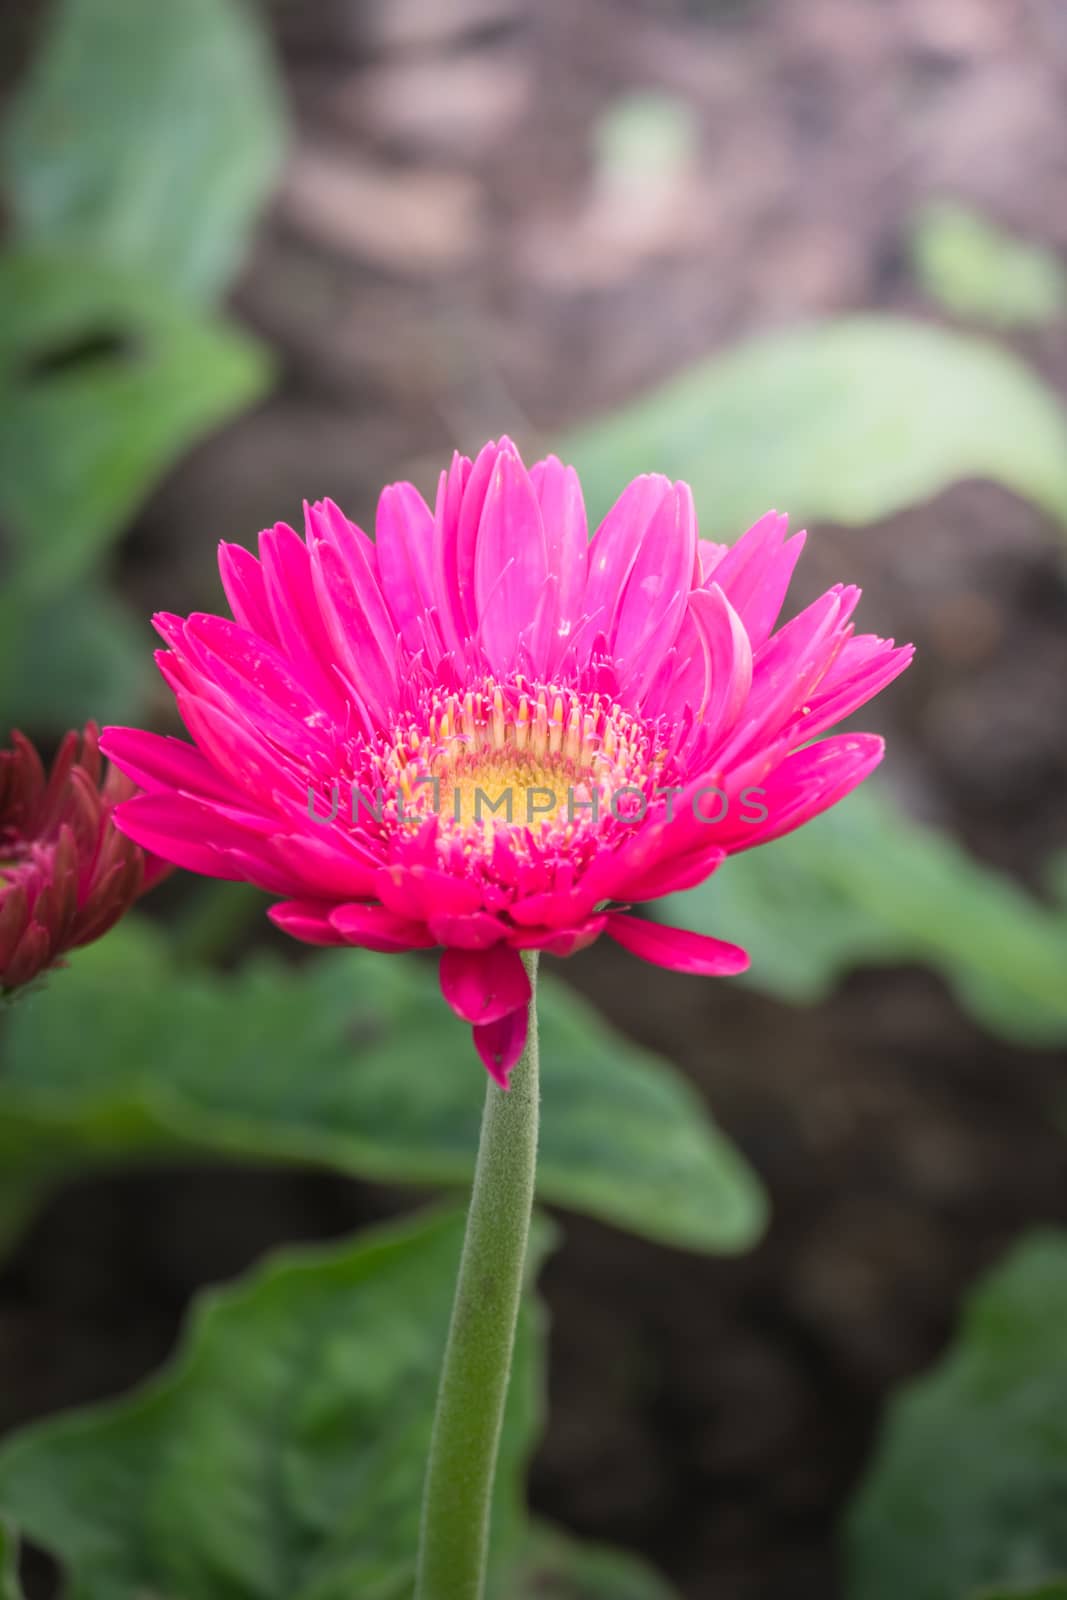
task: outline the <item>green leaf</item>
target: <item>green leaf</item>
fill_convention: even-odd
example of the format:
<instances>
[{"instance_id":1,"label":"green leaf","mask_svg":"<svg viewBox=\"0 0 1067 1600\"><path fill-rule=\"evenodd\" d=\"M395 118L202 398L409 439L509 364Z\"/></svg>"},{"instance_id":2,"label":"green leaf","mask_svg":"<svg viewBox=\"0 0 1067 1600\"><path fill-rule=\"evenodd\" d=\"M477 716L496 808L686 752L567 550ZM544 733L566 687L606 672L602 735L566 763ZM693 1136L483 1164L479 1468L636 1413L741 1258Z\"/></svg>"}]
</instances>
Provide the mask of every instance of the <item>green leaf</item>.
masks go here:
<instances>
[{"instance_id":1,"label":"green leaf","mask_svg":"<svg viewBox=\"0 0 1067 1600\"><path fill-rule=\"evenodd\" d=\"M840 805L784 839L730 860L701 888L658 901L652 911L665 922L734 939L749 949L753 962L743 981L793 1000L815 1000L827 994L841 974L863 964L922 961L941 973L963 1005L992 1032L1024 1044L1049 1045L1067 1040L1067 908L1047 908L1000 873L981 865L945 833L908 819L884 788L874 782L865 785Z\"/></svg>"},{"instance_id":2,"label":"green leaf","mask_svg":"<svg viewBox=\"0 0 1067 1600\"><path fill-rule=\"evenodd\" d=\"M611 102L594 128L594 145L599 179L620 187L640 187L654 181L661 184L674 178L693 158L698 147L699 129L691 107L680 97L659 91L645 90L623 95Z\"/></svg>"},{"instance_id":3,"label":"green leaf","mask_svg":"<svg viewBox=\"0 0 1067 1600\"><path fill-rule=\"evenodd\" d=\"M261 958L235 977L180 973L153 927L129 918L106 939L74 956L70 971L53 975L44 991L11 1008L6 1020L0 1088L0 1170L19 1170L39 1185L89 1165L207 1152L237 1160L312 1162L388 1183L467 1185L472 1171L485 1081L466 1027L451 1016L440 997L433 964L351 951L322 953L295 969ZM541 1197L659 1240L699 1250L734 1251L752 1244L765 1220L763 1195L746 1165L713 1126L696 1094L666 1064L610 1031L587 1005L545 976L541 984L542 1107Z\"/></svg>"},{"instance_id":4,"label":"green leaf","mask_svg":"<svg viewBox=\"0 0 1067 1600\"><path fill-rule=\"evenodd\" d=\"M1067 1563L1067 1234L1049 1232L1029 1236L972 1295L952 1350L936 1369L906 1390L892 1405L875 1460L850 1517L847 1533L848 1600L957 1600L997 1584L1007 1588L1046 1585Z\"/></svg>"},{"instance_id":5,"label":"green leaf","mask_svg":"<svg viewBox=\"0 0 1067 1600\"><path fill-rule=\"evenodd\" d=\"M163 288L184 296L214 297L226 287L244 253L252 224L274 181L281 158L284 132L279 87L263 33L250 8L233 0L183 0L181 5L146 5L143 0L57 0L40 50L12 109L3 153L16 233L21 240L147 274Z\"/></svg>"},{"instance_id":6,"label":"green leaf","mask_svg":"<svg viewBox=\"0 0 1067 1600\"><path fill-rule=\"evenodd\" d=\"M26 620L25 630L15 627L20 636L14 672L0 672L0 739L15 725L56 734L92 718L100 724L133 722L143 705L146 687L145 662L151 652L151 631L146 621L135 620L128 607L107 590L90 581L80 584L73 593L62 595ZM1 665L9 660L9 645L0 647Z\"/></svg>"},{"instance_id":7,"label":"green leaf","mask_svg":"<svg viewBox=\"0 0 1067 1600\"><path fill-rule=\"evenodd\" d=\"M0 1147L4 1150L5 1168L0 1174L0 1262L12 1249L40 1206L63 1176L62 1168L43 1157L16 1154L8 1150L9 1132L0 1133ZM31 1128L28 1133L31 1138L35 1130ZM0 1600L5 1599L0 1590Z\"/></svg>"},{"instance_id":8,"label":"green leaf","mask_svg":"<svg viewBox=\"0 0 1067 1600\"><path fill-rule=\"evenodd\" d=\"M1067 1600L1067 1578L1053 1578L1046 1582L1041 1582L1036 1585L1026 1584L1020 1587L1005 1587L997 1586L991 1589L985 1589L973 1596L971 1600Z\"/></svg>"},{"instance_id":9,"label":"green leaf","mask_svg":"<svg viewBox=\"0 0 1067 1600\"><path fill-rule=\"evenodd\" d=\"M565 441L560 450L579 468L592 512L603 513L634 474L655 469L690 482L709 537L731 540L770 506L788 510L796 522L814 518L861 525L928 499L965 477L993 479L1067 522L1067 418L1054 392L1011 354L982 339L899 317L866 314L764 335L708 361Z\"/></svg>"},{"instance_id":10,"label":"green leaf","mask_svg":"<svg viewBox=\"0 0 1067 1600\"><path fill-rule=\"evenodd\" d=\"M500 1600L676 1600L675 1591L643 1562L631 1555L597 1546L578 1543L554 1529L542 1526L535 1530L529 1550L518 1577L501 1595Z\"/></svg>"},{"instance_id":11,"label":"green leaf","mask_svg":"<svg viewBox=\"0 0 1067 1600\"><path fill-rule=\"evenodd\" d=\"M143 1600L149 1595L215 1600L407 1600L411 1592L423 1472L463 1230L463 1217L452 1213L374 1231L337 1249L286 1252L235 1286L201 1297L172 1366L130 1398L31 1427L0 1448L0 1503L25 1534L60 1557L68 1571L68 1600ZM540 1320L526 1311L520 1321L495 1491L493 1535L497 1569L514 1560L523 1535L522 1480L541 1411Z\"/></svg>"},{"instance_id":12,"label":"green leaf","mask_svg":"<svg viewBox=\"0 0 1067 1600\"><path fill-rule=\"evenodd\" d=\"M92 267L74 258L9 255L0 260L0 300L6 311L0 326L0 514L16 535L11 577L4 584L4 620L13 619L71 589L87 573L109 542L118 536L149 489L192 443L221 425L265 391L270 365L258 345L227 326L169 300L154 282Z\"/></svg>"},{"instance_id":13,"label":"green leaf","mask_svg":"<svg viewBox=\"0 0 1067 1600\"><path fill-rule=\"evenodd\" d=\"M4 1520L0 1518L0 1600L24 1600L23 1593L19 1580L17 1567L18 1557L18 1546L12 1529Z\"/></svg>"},{"instance_id":14,"label":"green leaf","mask_svg":"<svg viewBox=\"0 0 1067 1600\"><path fill-rule=\"evenodd\" d=\"M923 291L953 314L1003 327L1039 326L1062 317L1067 307L1067 276L1054 253L1008 234L978 214L954 203L940 203L925 207L917 220L912 245L914 266Z\"/></svg>"}]
</instances>

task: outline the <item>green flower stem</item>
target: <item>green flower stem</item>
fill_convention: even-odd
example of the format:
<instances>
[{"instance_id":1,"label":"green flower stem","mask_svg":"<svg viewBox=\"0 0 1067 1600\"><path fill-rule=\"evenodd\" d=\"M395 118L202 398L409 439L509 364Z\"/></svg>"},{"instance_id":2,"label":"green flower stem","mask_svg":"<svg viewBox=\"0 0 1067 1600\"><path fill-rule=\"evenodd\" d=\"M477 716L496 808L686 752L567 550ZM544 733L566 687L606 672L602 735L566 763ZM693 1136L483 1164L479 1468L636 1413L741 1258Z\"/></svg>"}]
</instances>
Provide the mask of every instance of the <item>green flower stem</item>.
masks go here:
<instances>
[{"instance_id":1,"label":"green flower stem","mask_svg":"<svg viewBox=\"0 0 1067 1600\"><path fill-rule=\"evenodd\" d=\"M535 1182L539 1105L536 981L537 953L523 954L532 989L527 1043L504 1091L490 1079L486 1095L476 1169L450 1329L442 1369L425 1486L415 1600L483 1600L493 1482L522 1289Z\"/></svg>"}]
</instances>

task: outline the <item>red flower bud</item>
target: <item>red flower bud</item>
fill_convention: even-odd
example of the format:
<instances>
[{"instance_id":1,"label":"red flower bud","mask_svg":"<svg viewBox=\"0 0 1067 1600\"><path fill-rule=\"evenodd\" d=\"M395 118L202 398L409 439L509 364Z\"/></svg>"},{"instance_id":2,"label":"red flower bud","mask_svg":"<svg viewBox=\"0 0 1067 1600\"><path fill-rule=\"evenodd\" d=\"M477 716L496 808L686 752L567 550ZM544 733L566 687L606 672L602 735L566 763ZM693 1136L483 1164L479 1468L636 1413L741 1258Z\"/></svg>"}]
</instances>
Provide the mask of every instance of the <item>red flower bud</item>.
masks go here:
<instances>
[{"instance_id":1,"label":"red flower bud","mask_svg":"<svg viewBox=\"0 0 1067 1600\"><path fill-rule=\"evenodd\" d=\"M115 769L104 770L96 726L90 722L83 733L68 732L47 775L34 745L16 730L10 749L0 750L0 995L18 989L60 961L65 952L99 938L122 916L141 892L170 870L158 858L150 856L116 829L111 819L114 806L134 793L135 785Z\"/></svg>"}]
</instances>

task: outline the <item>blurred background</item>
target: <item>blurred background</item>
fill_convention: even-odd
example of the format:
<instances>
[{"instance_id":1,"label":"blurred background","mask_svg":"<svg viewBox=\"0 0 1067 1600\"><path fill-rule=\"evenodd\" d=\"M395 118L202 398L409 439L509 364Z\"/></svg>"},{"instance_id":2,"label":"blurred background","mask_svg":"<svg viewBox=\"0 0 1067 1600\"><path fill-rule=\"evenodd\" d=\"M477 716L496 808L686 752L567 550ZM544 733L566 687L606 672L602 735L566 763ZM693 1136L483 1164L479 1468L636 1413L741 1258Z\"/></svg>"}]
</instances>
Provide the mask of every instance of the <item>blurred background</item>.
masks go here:
<instances>
[{"instance_id":1,"label":"blurred background","mask_svg":"<svg viewBox=\"0 0 1067 1600\"><path fill-rule=\"evenodd\" d=\"M754 967L745 982L705 982L652 970L603 945L553 968L634 1040L679 1066L768 1189L772 1221L755 1250L729 1259L686 1253L570 1216L543 1285L552 1320L549 1424L531 1473L533 1505L580 1534L640 1551L694 1600L829 1600L840 1594L836 1529L870 1456L888 1394L945 1346L966 1287L1030 1223L1067 1220L1067 740L1067 278L1067 12L1057 0L585 0L281 0L144 7L112 0L5 6L0 18L6 242L0 272L0 733L18 724L47 747L86 716L173 728L169 698L151 668L149 613L220 607L214 552L328 494L368 527L383 483L411 477L429 494L449 454L509 431L530 459L553 447L579 464L595 516L635 472L660 469L693 481L704 533L728 541L771 504L813 529L793 596L799 606L836 580L862 583L861 627L918 644L914 668L858 720L890 740L884 772L830 819L737 863L663 915L750 946ZM0 1428L123 1389L159 1364L197 1287L235 1275L277 1241L338 1235L411 1203L405 1193L322 1173L188 1161L86 1177L84 1151L26 1217L0 1275ZM224 967L271 938L258 898L173 880L151 908L200 958Z\"/></svg>"}]
</instances>

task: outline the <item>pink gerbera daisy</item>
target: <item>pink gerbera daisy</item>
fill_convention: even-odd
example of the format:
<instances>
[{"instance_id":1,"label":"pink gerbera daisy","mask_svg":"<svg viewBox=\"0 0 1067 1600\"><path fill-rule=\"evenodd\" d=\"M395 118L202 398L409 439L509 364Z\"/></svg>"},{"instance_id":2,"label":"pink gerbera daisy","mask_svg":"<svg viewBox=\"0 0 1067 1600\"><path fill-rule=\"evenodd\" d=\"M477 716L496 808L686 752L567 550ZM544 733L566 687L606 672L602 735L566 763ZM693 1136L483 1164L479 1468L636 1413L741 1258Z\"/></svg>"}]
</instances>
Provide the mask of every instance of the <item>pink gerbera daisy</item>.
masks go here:
<instances>
[{"instance_id":1,"label":"pink gerbera daisy","mask_svg":"<svg viewBox=\"0 0 1067 1600\"><path fill-rule=\"evenodd\" d=\"M202 614L155 619L168 648L157 656L194 744L133 729L107 729L103 749L143 790L115 813L120 827L143 847L198 873L248 881L284 898L270 910L277 926L308 942L397 951L443 946L441 988L501 1084L524 1047L530 986L520 950L568 955L606 933L636 955L681 971L717 975L741 972L748 958L737 946L636 918L627 907L702 883L728 855L785 834L845 796L881 759L882 740L862 733L816 739L904 670L912 651L852 630L859 590L839 585L773 632L804 535L786 541L786 517L769 512L731 548L699 540L690 488L653 474L632 481L590 540L578 476L552 456L527 471L513 443L502 439L442 474L434 511L407 482L382 492L374 542L329 500L307 508L305 540L283 523L260 534L259 561L238 545L221 546L221 577L234 619Z\"/></svg>"}]
</instances>

